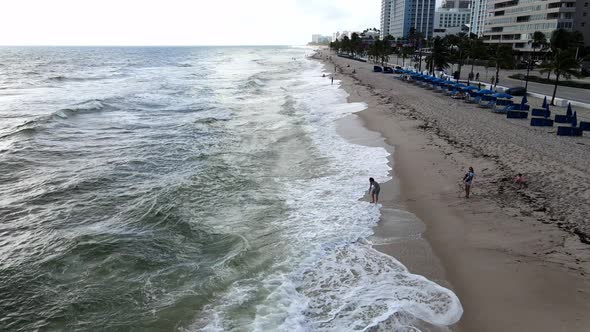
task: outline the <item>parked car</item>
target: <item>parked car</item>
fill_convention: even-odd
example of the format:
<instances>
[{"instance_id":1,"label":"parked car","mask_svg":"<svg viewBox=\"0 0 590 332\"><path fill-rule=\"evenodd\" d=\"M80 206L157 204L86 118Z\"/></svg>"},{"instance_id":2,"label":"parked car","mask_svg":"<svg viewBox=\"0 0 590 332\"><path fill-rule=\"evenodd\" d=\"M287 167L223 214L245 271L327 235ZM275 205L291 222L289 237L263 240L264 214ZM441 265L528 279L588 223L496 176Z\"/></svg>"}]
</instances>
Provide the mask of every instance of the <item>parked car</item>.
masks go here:
<instances>
[{"instance_id":1,"label":"parked car","mask_svg":"<svg viewBox=\"0 0 590 332\"><path fill-rule=\"evenodd\" d=\"M506 93L515 96L524 96L526 92L525 88L523 87L513 87L506 90Z\"/></svg>"}]
</instances>

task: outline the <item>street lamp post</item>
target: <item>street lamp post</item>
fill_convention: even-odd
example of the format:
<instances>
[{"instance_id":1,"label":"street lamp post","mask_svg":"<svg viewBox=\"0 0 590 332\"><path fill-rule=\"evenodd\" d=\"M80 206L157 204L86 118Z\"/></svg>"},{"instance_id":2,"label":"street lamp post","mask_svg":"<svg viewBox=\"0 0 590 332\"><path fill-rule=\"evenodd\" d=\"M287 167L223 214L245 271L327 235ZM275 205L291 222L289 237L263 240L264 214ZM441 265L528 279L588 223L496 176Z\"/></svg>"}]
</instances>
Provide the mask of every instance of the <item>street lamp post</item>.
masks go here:
<instances>
[{"instance_id":1,"label":"street lamp post","mask_svg":"<svg viewBox=\"0 0 590 332\"><path fill-rule=\"evenodd\" d=\"M527 64L527 70L525 82L525 94L526 94L528 86L528 82L529 78L530 69L532 61L529 54L529 58Z\"/></svg>"}]
</instances>

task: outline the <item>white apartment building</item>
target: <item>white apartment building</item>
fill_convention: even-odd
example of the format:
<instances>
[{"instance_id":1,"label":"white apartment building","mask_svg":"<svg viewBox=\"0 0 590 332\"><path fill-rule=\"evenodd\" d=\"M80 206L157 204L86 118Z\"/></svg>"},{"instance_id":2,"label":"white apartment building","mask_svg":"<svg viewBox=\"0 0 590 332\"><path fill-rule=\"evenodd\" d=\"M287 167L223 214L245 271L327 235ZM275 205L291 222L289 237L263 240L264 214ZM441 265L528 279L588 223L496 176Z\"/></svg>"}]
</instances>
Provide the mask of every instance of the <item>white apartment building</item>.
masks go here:
<instances>
[{"instance_id":1,"label":"white apartment building","mask_svg":"<svg viewBox=\"0 0 590 332\"><path fill-rule=\"evenodd\" d=\"M459 27L463 25L468 25L471 23L470 16L470 11L464 11L462 12L454 10L440 10L440 9L435 12L435 29L446 28Z\"/></svg>"},{"instance_id":2,"label":"white apartment building","mask_svg":"<svg viewBox=\"0 0 590 332\"><path fill-rule=\"evenodd\" d=\"M541 31L549 38L554 30L562 28L568 30L573 30L574 24L574 18L576 11L576 0L488 0L487 9L488 14L483 33L485 42L490 43L494 43L509 44L515 49L527 52L532 50L532 36L535 31Z\"/></svg>"},{"instance_id":3,"label":"white apartment building","mask_svg":"<svg viewBox=\"0 0 590 332\"><path fill-rule=\"evenodd\" d=\"M412 29L421 34L426 38L431 38L434 27L434 16L436 0L382 0L381 13L381 38L390 35L396 38L407 37ZM459 2L468 0L458 0Z\"/></svg>"},{"instance_id":4,"label":"white apartment building","mask_svg":"<svg viewBox=\"0 0 590 332\"><path fill-rule=\"evenodd\" d=\"M391 34L390 32L391 16L391 8L393 4L393 0L382 0L380 20L380 38L382 39Z\"/></svg>"},{"instance_id":5,"label":"white apartment building","mask_svg":"<svg viewBox=\"0 0 590 332\"><path fill-rule=\"evenodd\" d=\"M471 7L472 1L459 0L448 0L443 2L440 8L435 11L435 19L434 17L435 30L439 30L443 28L448 28L461 27L464 25L470 25L471 21L470 19L471 15Z\"/></svg>"},{"instance_id":6,"label":"white apartment building","mask_svg":"<svg viewBox=\"0 0 590 332\"><path fill-rule=\"evenodd\" d=\"M486 19L488 15L487 10L488 0L473 0L471 7L470 18L471 22L470 25L470 33L477 35L479 37L483 36L485 25Z\"/></svg>"}]
</instances>

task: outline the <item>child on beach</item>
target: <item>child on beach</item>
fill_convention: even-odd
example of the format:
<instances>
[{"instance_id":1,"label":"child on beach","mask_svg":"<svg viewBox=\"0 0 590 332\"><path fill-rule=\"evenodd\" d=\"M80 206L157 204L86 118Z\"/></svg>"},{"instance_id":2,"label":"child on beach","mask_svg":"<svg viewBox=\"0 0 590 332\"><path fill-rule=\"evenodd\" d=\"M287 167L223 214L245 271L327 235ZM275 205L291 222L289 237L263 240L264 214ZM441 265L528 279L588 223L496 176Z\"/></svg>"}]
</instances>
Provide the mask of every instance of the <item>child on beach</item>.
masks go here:
<instances>
[{"instance_id":1,"label":"child on beach","mask_svg":"<svg viewBox=\"0 0 590 332\"><path fill-rule=\"evenodd\" d=\"M525 188L526 188L527 184L526 181L521 173L518 173L518 174L515 179L514 182L520 189Z\"/></svg>"},{"instance_id":2,"label":"child on beach","mask_svg":"<svg viewBox=\"0 0 590 332\"><path fill-rule=\"evenodd\" d=\"M380 190L380 186L371 176L369 180L370 183L369 192L371 195L371 203L377 203L378 201L379 194Z\"/></svg>"},{"instance_id":3,"label":"child on beach","mask_svg":"<svg viewBox=\"0 0 590 332\"><path fill-rule=\"evenodd\" d=\"M474 170L472 167L469 167L469 170L465 175L463 179L464 184L465 188L465 192L466 194L465 198L469 198L470 193L470 189L475 175Z\"/></svg>"}]
</instances>

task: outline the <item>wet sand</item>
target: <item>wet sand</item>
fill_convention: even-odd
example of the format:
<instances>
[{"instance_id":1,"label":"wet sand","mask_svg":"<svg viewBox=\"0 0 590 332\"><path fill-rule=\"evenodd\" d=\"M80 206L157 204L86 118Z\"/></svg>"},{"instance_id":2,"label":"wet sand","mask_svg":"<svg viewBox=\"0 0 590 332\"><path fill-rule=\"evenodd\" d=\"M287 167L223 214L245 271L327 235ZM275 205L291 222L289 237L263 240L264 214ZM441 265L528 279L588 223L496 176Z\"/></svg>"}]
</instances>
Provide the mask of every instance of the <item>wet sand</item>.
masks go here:
<instances>
[{"instance_id":1,"label":"wet sand","mask_svg":"<svg viewBox=\"0 0 590 332\"><path fill-rule=\"evenodd\" d=\"M337 65L335 77L349 94L351 102L365 102L369 108L348 121L358 121L379 134L350 133L351 124L344 125L348 130L347 138L360 144L382 144L393 152L393 180L382 185L382 221L375 229L376 248L396 257L414 273L422 274L454 290L461 300L465 312L459 323L451 328L460 331L587 331L590 324L590 246L584 242L588 219L590 178L584 171L590 155L590 141L588 137L564 140L548 130L528 127L528 122L506 119L502 116L398 80L391 75L370 72L373 65L336 57L332 54L332 63L326 63L326 71L331 72ZM476 175L472 198L466 200L463 196L460 180L469 166L475 167ZM517 171L532 179L527 189L518 189L510 182ZM401 221L397 209L406 209L420 219L409 224L410 217ZM409 240L398 241L401 236Z\"/></svg>"}]
</instances>

